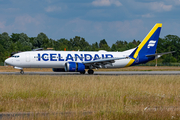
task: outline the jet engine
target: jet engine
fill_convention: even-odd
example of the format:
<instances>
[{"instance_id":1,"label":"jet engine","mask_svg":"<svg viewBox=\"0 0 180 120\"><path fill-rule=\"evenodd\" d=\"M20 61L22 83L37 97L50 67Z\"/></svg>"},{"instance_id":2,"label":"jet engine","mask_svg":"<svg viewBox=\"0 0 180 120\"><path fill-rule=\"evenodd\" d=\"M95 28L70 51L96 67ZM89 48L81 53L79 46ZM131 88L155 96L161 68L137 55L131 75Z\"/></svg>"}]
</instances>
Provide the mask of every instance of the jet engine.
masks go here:
<instances>
[{"instance_id":1,"label":"jet engine","mask_svg":"<svg viewBox=\"0 0 180 120\"><path fill-rule=\"evenodd\" d=\"M71 62L67 62L66 64L65 62L65 71L68 72L78 72L82 73L85 72L85 65L82 63Z\"/></svg>"},{"instance_id":2,"label":"jet engine","mask_svg":"<svg viewBox=\"0 0 180 120\"><path fill-rule=\"evenodd\" d=\"M53 72L65 72L65 69L63 68L52 68Z\"/></svg>"}]
</instances>

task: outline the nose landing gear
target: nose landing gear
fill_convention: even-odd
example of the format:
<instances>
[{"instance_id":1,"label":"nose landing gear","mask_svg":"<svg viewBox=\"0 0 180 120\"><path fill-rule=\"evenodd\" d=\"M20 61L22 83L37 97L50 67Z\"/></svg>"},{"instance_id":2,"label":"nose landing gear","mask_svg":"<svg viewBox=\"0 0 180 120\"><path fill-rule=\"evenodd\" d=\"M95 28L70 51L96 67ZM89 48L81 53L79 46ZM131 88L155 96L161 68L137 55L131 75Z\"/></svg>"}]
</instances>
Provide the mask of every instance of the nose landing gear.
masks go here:
<instances>
[{"instance_id":1,"label":"nose landing gear","mask_svg":"<svg viewBox=\"0 0 180 120\"><path fill-rule=\"evenodd\" d=\"M22 68L20 71L21 74L24 74L24 72Z\"/></svg>"}]
</instances>

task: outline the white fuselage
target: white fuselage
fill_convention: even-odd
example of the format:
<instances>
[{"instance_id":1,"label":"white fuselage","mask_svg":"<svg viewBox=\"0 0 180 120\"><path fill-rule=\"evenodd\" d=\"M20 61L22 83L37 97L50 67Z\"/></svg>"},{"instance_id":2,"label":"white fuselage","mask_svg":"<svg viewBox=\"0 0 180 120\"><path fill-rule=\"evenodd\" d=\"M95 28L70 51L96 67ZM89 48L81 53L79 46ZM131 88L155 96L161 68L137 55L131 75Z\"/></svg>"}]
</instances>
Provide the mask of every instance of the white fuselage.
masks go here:
<instances>
[{"instance_id":1,"label":"white fuselage","mask_svg":"<svg viewBox=\"0 0 180 120\"><path fill-rule=\"evenodd\" d=\"M95 52L89 51L30 51L18 53L7 59L6 60L5 62L15 67L26 68L63 68L65 67L65 63L70 62L76 62L80 63L88 61L92 61L94 60L112 57L114 58L123 57L127 57L131 54L134 49L132 49L122 52L113 52L99 51ZM131 58L126 58L128 59L115 60L115 62L110 65L108 64L104 67L107 68L120 68L124 67L130 62Z\"/></svg>"}]
</instances>

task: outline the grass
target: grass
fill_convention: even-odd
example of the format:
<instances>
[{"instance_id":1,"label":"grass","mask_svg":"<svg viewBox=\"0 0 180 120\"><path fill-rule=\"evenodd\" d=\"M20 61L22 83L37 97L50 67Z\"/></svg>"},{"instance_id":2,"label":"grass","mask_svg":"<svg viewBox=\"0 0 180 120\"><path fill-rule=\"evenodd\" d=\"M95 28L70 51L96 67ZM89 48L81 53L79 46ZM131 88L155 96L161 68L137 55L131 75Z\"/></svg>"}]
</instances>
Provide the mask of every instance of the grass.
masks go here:
<instances>
[{"instance_id":1,"label":"grass","mask_svg":"<svg viewBox=\"0 0 180 120\"><path fill-rule=\"evenodd\" d=\"M47 116L31 116L26 118L31 119L96 119L163 119L180 118L180 76L163 76L159 75L153 76L47 76L11 75L0 75L0 112L46 112L51 113ZM51 114L53 112L68 112L73 113L69 115L61 114L56 115ZM84 112L91 112L91 114L84 114ZM25 119L23 118L16 118L19 119Z\"/></svg>"}]
</instances>

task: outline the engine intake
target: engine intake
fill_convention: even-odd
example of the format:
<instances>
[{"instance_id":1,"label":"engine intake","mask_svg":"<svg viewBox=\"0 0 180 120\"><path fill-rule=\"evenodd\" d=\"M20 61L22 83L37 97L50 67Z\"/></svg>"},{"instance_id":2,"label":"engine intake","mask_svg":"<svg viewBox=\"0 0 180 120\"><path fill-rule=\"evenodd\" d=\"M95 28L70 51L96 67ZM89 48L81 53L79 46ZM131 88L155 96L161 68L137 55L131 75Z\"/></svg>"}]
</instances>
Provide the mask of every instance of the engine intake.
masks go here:
<instances>
[{"instance_id":1,"label":"engine intake","mask_svg":"<svg viewBox=\"0 0 180 120\"><path fill-rule=\"evenodd\" d=\"M82 63L71 62L67 62L66 64L65 62L65 71L68 72L81 72L85 71L85 65Z\"/></svg>"}]
</instances>

